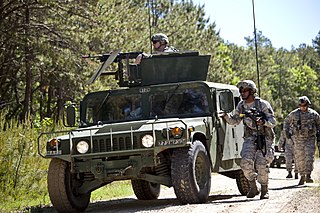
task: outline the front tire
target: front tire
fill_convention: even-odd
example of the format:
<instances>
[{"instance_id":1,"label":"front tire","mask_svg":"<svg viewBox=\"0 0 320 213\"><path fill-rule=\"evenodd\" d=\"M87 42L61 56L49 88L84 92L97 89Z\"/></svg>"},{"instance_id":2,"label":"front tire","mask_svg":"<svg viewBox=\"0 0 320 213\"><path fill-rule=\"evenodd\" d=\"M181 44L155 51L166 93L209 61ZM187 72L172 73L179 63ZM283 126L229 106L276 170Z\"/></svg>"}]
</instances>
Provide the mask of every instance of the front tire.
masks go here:
<instances>
[{"instance_id":1,"label":"front tire","mask_svg":"<svg viewBox=\"0 0 320 213\"><path fill-rule=\"evenodd\" d=\"M154 200L158 198L160 193L160 184L150 182L143 180L131 180L132 187L134 192L136 196L139 200Z\"/></svg>"},{"instance_id":2,"label":"front tire","mask_svg":"<svg viewBox=\"0 0 320 213\"><path fill-rule=\"evenodd\" d=\"M77 193L77 189L83 184L80 180L76 179L75 175L70 172L70 163L66 161L59 159L52 159L49 166L48 175L48 186L49 196L52 203L55 209L59 212L81 212L85 210L89 204L90 200L91 193L81 194Z\"/></svg>"},{"instance_id":3,"label":"front tire","mask_svg":"<svg viewBox=\"0 0 320 213\"><path fill-rule=\"evenodd\" d=\"M174 189L176 195L178 199L182 204L205 203L208 199L209 194L211 186L211 168L209 158L206 150L203 144L199 141L194 141L190 147L184 148L180 148L173 151L171 170L172 182Z\"/></svg>"}]
</instances>

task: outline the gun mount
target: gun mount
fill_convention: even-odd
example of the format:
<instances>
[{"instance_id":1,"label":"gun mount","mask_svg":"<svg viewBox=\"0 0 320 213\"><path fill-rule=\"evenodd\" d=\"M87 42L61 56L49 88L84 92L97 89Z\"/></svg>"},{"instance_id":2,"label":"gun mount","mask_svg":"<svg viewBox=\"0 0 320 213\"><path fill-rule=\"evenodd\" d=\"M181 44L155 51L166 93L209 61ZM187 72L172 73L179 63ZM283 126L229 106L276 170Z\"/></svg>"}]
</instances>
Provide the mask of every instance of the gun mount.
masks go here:
<instances>
[{"instance_id":1,"label":"gun mount","mask_svg":"<svg viewBox=\"0 0 320 213\"><path fill-rule=\"evenodd\" d=\"M113 75L116 80L117 80L120 87L125 87L144 86L156 84L173 83L179 82L194 81L200 80L205 82L207 74L210 59L210 55L199 55L199 52L195 51L189 51L157 54L143 59L140 64L137 64L130 62L143 52L133 52L123 53L118 50L110 54L106 54L95 56L83 56L83 58L95 58L102 62L101 66L87 83L88 84L92 83L101 75ZM111 63L117 63L117 71L105 71L106 69Z\"/></svg>"}]
</instances>

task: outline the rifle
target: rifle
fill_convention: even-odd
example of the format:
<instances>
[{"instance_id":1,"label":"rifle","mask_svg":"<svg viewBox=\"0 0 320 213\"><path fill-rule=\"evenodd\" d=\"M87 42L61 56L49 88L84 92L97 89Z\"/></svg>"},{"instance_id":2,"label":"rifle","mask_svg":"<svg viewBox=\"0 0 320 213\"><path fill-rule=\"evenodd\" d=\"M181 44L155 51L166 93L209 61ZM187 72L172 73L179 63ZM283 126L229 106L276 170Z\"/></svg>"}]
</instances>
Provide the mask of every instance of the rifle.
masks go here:
<instances>
[{"instance_id":1,"label":"rifle","mask_svg":"<svg viewBox=\"0 0 320 213\"><path fill-rule=\"evenodd\" d=\"M263 112L259 111L255 108L251 108L253 109L245 110L243 114L240 114L240 117L248 117L253 120L256 126L257 135L256 146L257 144L257 149L261 151L264 157L265 157L267 151L266 144L265 135L261 134L261 131L259 131L258 122L260 120L265 120L265 115Z\"/></svg>"}]
</instances>

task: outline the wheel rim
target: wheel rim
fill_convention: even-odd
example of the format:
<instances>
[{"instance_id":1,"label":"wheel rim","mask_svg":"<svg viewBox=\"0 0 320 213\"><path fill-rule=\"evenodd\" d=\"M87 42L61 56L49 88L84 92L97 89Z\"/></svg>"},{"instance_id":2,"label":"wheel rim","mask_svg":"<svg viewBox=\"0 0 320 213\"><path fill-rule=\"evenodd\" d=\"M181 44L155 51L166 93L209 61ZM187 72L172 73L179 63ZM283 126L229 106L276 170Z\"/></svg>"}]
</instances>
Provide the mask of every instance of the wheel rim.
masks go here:
<instances>
[{"instance_id":1,"label":"wheel rim","mask_svg":"<svg viewBox=\"0 0 320 213\"><path fill-rule=\"evenodd\" d=\"M203 156L198 155L196 159L195 168L195 175L197 183L200 189L204 188L207 182L206 177L206 168L205 158L204 160Z\"/></svg>"}]
</instances>

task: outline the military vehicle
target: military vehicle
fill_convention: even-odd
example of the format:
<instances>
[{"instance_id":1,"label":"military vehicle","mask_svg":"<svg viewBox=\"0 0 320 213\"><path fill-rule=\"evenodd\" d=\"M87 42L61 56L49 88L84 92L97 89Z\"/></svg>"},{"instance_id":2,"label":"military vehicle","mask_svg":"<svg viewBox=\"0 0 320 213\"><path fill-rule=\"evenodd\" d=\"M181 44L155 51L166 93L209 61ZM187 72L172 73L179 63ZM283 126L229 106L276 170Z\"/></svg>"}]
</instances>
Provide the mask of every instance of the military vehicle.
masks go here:
<instances>
[{"instance_id":1,"label":"military vehicle","mask_svg":"<svg viewBox=\"0 0 320 213\"><path fill-rule=\"evenodd\" d=\"M76 107L71 105L66 108L66 124L70 126L78 124L77 128L67 131L41 133L38 139L38 145L39 153L42 157L51 159L48 171L48 189L50 198L53 205L59 212L75 212L84 211L89 205L91 192L114 181L125 180L130 180L136 197L141 200L148 200L157 199L162 185L174 188L175 195L182 204L205 203L208 199L211 187L211 172L218 173L236 180L240 194L246 195L249 189L249 183L239 166L240 162L240 153L243 143L243 125L227 125L224 120L219 117L219 111L232 112L240 99L239 91L235 86L206 81L210 56L191 51L161 54L142 59L141 64L137 65L132 62L138 53L123 53L118 50L110 54L101 55L96 57L102 62L101 66L87 83L93 83L101 75L113 75L119 84L119 89L93 92L86 95L80 103L78 123L76 120Z\"/></svg>"},{"instance_id":2,"label":"military vehicle","mask_svg":"<svg viewBox=\"0 0 320 213\"><path fill-rule=\"evenodd\" d=\"M285 164L286 162L285 155L285 151L281 151L279 150L277 144L275 147L274 158L270 165L271 168L274 168L276 165L278 169L279 168L281 167L281 164Z\"/></svg>"}]
</instances>

